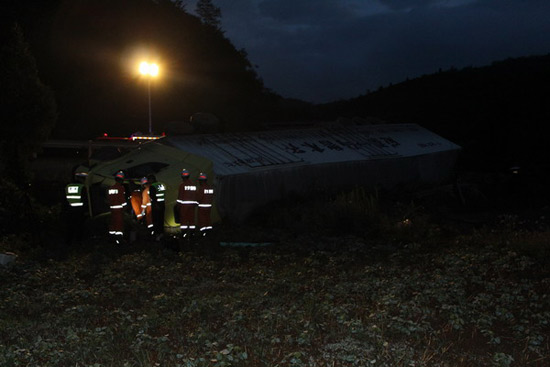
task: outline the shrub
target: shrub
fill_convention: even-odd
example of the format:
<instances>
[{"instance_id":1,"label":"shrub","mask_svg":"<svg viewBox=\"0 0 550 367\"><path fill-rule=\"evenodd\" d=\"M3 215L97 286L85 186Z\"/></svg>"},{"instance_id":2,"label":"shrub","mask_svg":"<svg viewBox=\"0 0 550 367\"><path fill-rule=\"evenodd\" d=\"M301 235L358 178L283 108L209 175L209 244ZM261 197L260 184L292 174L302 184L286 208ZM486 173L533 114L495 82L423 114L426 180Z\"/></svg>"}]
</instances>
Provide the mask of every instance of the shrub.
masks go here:
<instances>
[{"instance_id":1,"label":"shrub","mask_svg":"<svg viewBox=\"0 0 550 367\"><path fill-rule=\"evenodd\" d=\"M471 240L478 245L488 245L506 248L517 253L535 258L541 262L550 262L550 230L540 225L544 218L531 221L523 220L515 215L506 214L498 217L494 226L487 226L476 231Z\"/></svg>"},{"instance_id":2,"label":"shrub","mask_svg":"<svg viewBox=\"0 0 550 367\"><path fill-rule=\"evenodd\" d=\"M3 250L11 251L19 253L26 252L32 249L43 245L52 239L59 237L54 234L61 232L60 223L60 214L61 210L60 205L50 207L46 207L40 204L27 192L8 180L4 180L1 184L1 189L5 192L10 194L0 196L0 220L2 224L0 228L0 236L2 236L2 244Z\"/></svg>"},{"instance_id":3,"label":"shrub","mask_svg":"<svg viewBox=\"0 0 550 367\"><path fill-rule=\"evenodd\" d=\"M0 234L4 235L25 232L33 232L33 222L35 222L35 215L33 208L35 204L30 195L21 189L11 181L6 180L1 183L2 191L10 194L0 196L0 221L4 224L0 228Z\"/></svg>"}]
</instances>

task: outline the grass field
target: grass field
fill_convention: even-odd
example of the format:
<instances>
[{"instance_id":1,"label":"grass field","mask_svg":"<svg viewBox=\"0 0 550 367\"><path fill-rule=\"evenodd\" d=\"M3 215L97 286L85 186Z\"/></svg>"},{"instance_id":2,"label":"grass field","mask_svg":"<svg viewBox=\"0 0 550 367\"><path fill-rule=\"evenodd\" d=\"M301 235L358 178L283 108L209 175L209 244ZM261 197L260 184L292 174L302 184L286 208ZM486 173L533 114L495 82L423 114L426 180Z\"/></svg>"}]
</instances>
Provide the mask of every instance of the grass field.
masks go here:
<instances>
[{"instance_id":1,"label":"grass field","mask_svg":"<svg viewBox=\"0 0 550 367\"><path fill-rule=\"evenodd\" d=\"M118 249L98 236L64 252L64 256L47 256L48 249L23 251L16 262L0 269L0 366L457 366L550 366L550 271L548 254L550 235L544 223L535 223L529 228L515 216L501 217L494 225L463 232L431 221L413 209L407 211L411 219L394 226L378 224L378 230L352 234L338 233L316 218L286 228L287 216L270 221L268 235L264 229L222 228L208 240L195 244L160 243L141 241ZM274 240L268 247L222 247L219 239L247 239ZM2 238L0 250L12 250L13 238Z\"/></svg>"}]
</instances>

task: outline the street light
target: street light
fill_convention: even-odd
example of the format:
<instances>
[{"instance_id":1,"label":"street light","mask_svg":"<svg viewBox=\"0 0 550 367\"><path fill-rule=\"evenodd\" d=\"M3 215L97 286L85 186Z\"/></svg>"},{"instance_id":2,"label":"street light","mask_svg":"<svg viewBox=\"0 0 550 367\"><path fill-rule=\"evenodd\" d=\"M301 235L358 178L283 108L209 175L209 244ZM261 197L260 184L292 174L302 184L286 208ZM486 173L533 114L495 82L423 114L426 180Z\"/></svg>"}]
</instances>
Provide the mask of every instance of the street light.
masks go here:
<instances>
[{"instance_id":1,"label":"street light","mask_svg":"<svg viewBox=\"0 0 550 367\"><path fill-rule=\"evenodd\" d=\"M149 134L152 135L152 122L151 99L151 78L157 76L159 72L159 68L157 64L154 63L142 62L139 68L141 74L147 77L148 85L148 93L149 115Z\"/></svg>"}]
</instances>

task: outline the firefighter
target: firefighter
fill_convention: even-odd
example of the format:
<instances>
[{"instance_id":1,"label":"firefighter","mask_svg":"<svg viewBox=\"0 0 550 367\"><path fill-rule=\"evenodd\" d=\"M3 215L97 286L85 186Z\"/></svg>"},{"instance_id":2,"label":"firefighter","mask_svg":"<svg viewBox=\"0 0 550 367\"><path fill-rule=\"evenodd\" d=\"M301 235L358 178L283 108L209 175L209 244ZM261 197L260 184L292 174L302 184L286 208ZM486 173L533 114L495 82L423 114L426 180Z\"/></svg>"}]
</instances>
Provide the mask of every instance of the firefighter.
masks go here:
<instances>
[{"instance_id":1,"label":"firefighter","mask_svg":"<svg viewBox=\"0 0 550 367\"><path fill-rule=\"evenodd\" d=\"M142 188L142 204L141 202L142 214L145 219L145 223L147 230L150 235L154 234L153 222L152 205L150 195L150 184L147 177L142 177L140 181Z\"/></svg>"},{"instance_id":2,"label":"firefighter","mask_svg":"<svg viewBox=\"0 0 550 367\"><path fill-rule=\"evenodd\" d=\"M190 180L190 173L187 169L183 169L181 173L182 182L179 187L177 203L177 207L179 215L180 228L182 237L186 237L189 238L193 236L196 228L195 221L195 216L196 207L198 204L196 197L197 191L197 185Z\"/></svg>"},{"instance_id":3,"label":"firefighter","mask_svg":"<svg viewBox=\"0 0 550 367\"><path fill-rule=\"evenodd\" d=\"M66 229L66 245L71 245L74 240L81 241L83 235L84 225L88 207L87 192L84 183L88 173L78 172L74 174L73 182L68 184L65 188L66 203L67 203L65 212L67 228Z\"/></svg>"},{"instance_id":4,"label":"firefighter","mask_svg":"<svg viewBox=\"0 0 550 367\"><path fill-rule=\"evenodd\" d=\"M137 184L130 180L129 186L130 196L130 201L132 209L133 217L139 224L143 220L143 216L141 204L142 204L142 197L141 186Z\"/></svg>"},{"instance_id":5,"label":"firefighter","mask_svg":"<svg viewBox=\"0 0 550 367\"><path fill-rule=\"evenodd\" d=\"M208 232L212 230L211 213L212 206L214 194L214 189L208 184L207 179L207 175L201 172L198 178L199 183L198 196L197 194L198 203L198 214L197 216L198 220L197 224L202 237L206 236Z\"/></svg>"},{"instance_id":6,"label":"firefighter","mask_svg":"<svg viewBox=\"0 0 550 367\"><path fill-rule=\"evenodd\" d=\"M159 182L154 174L151 174L147 176L149 183L150 181L149 195L151 199L152 206L153 222L153 228L156 240L158 241L162 238L164 230L165 201L166 186L161 182Z\"/></svg>"},{"instance_id":7,"label":"firefighter","mask_svg":"<svg viewBox=\"0 0 550 367\"><path fill-rule=\"evenodd\" d=\"M114 175L115 183L108 190L108 196L111 213L111 220L109 228L109 233L117 244L121 244L124 240L124 209L127 204L126 197L126 191L123 184L125 177L124 171L119 171Z\"/></svg>"}]
</instances>

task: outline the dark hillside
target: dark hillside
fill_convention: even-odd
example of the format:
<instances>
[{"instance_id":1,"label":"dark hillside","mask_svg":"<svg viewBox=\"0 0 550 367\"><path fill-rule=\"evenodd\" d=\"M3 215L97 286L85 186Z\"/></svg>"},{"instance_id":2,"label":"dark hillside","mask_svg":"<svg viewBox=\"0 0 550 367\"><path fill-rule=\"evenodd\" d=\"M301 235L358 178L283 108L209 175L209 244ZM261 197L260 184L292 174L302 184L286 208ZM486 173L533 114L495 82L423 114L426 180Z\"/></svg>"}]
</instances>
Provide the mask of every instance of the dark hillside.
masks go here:
<instances>
[{"instance_id":1,"label":"dark hillside","mask_svg":"<svg viewBox=\"0 0 550 367\"><path fill-rule=\"evenodd\" d=\"M20 24L35 56L42 79L54 91L59 109L59 117L54 136L69 138L90 138L106 131L112 134L128 134L148 130L148 95L147 80L138 73L138 66L141 61L154 61L160 64L160 77L152 81L151 88L153 127L156 133L163 132L166 126L173 121L189 121L189 117L195 112L209 112L218 116L227 130L251 129L261 119L266 117L278 98L265 89L243 50L237 50L225 36L222 30L207 24L187 11L182 2L143 0L126 0L104 1L79 0L75 1L54 0L46 3L23 0L18 2L12 1L3 4L2 9Z\"/></svg>"},{"instance_id":2,"label":"dark hillside","mask_svg":"<svg viewBox=\"0 0 550 367\"><path fill-rule=\"evenodd\" d=\"M330 120L341 116L374 116L393 123L417 123L461 145L464 149L463 164L471 168L486 170L508 167L515 164L526 165L546 165L550 160L547 140L550 117L550 55L501 60L489 66L476 68L471 67L460 70L452 69L425 76L380 89L357 98L318 106L319 116Z\"/></svg>"}]
</instances>

